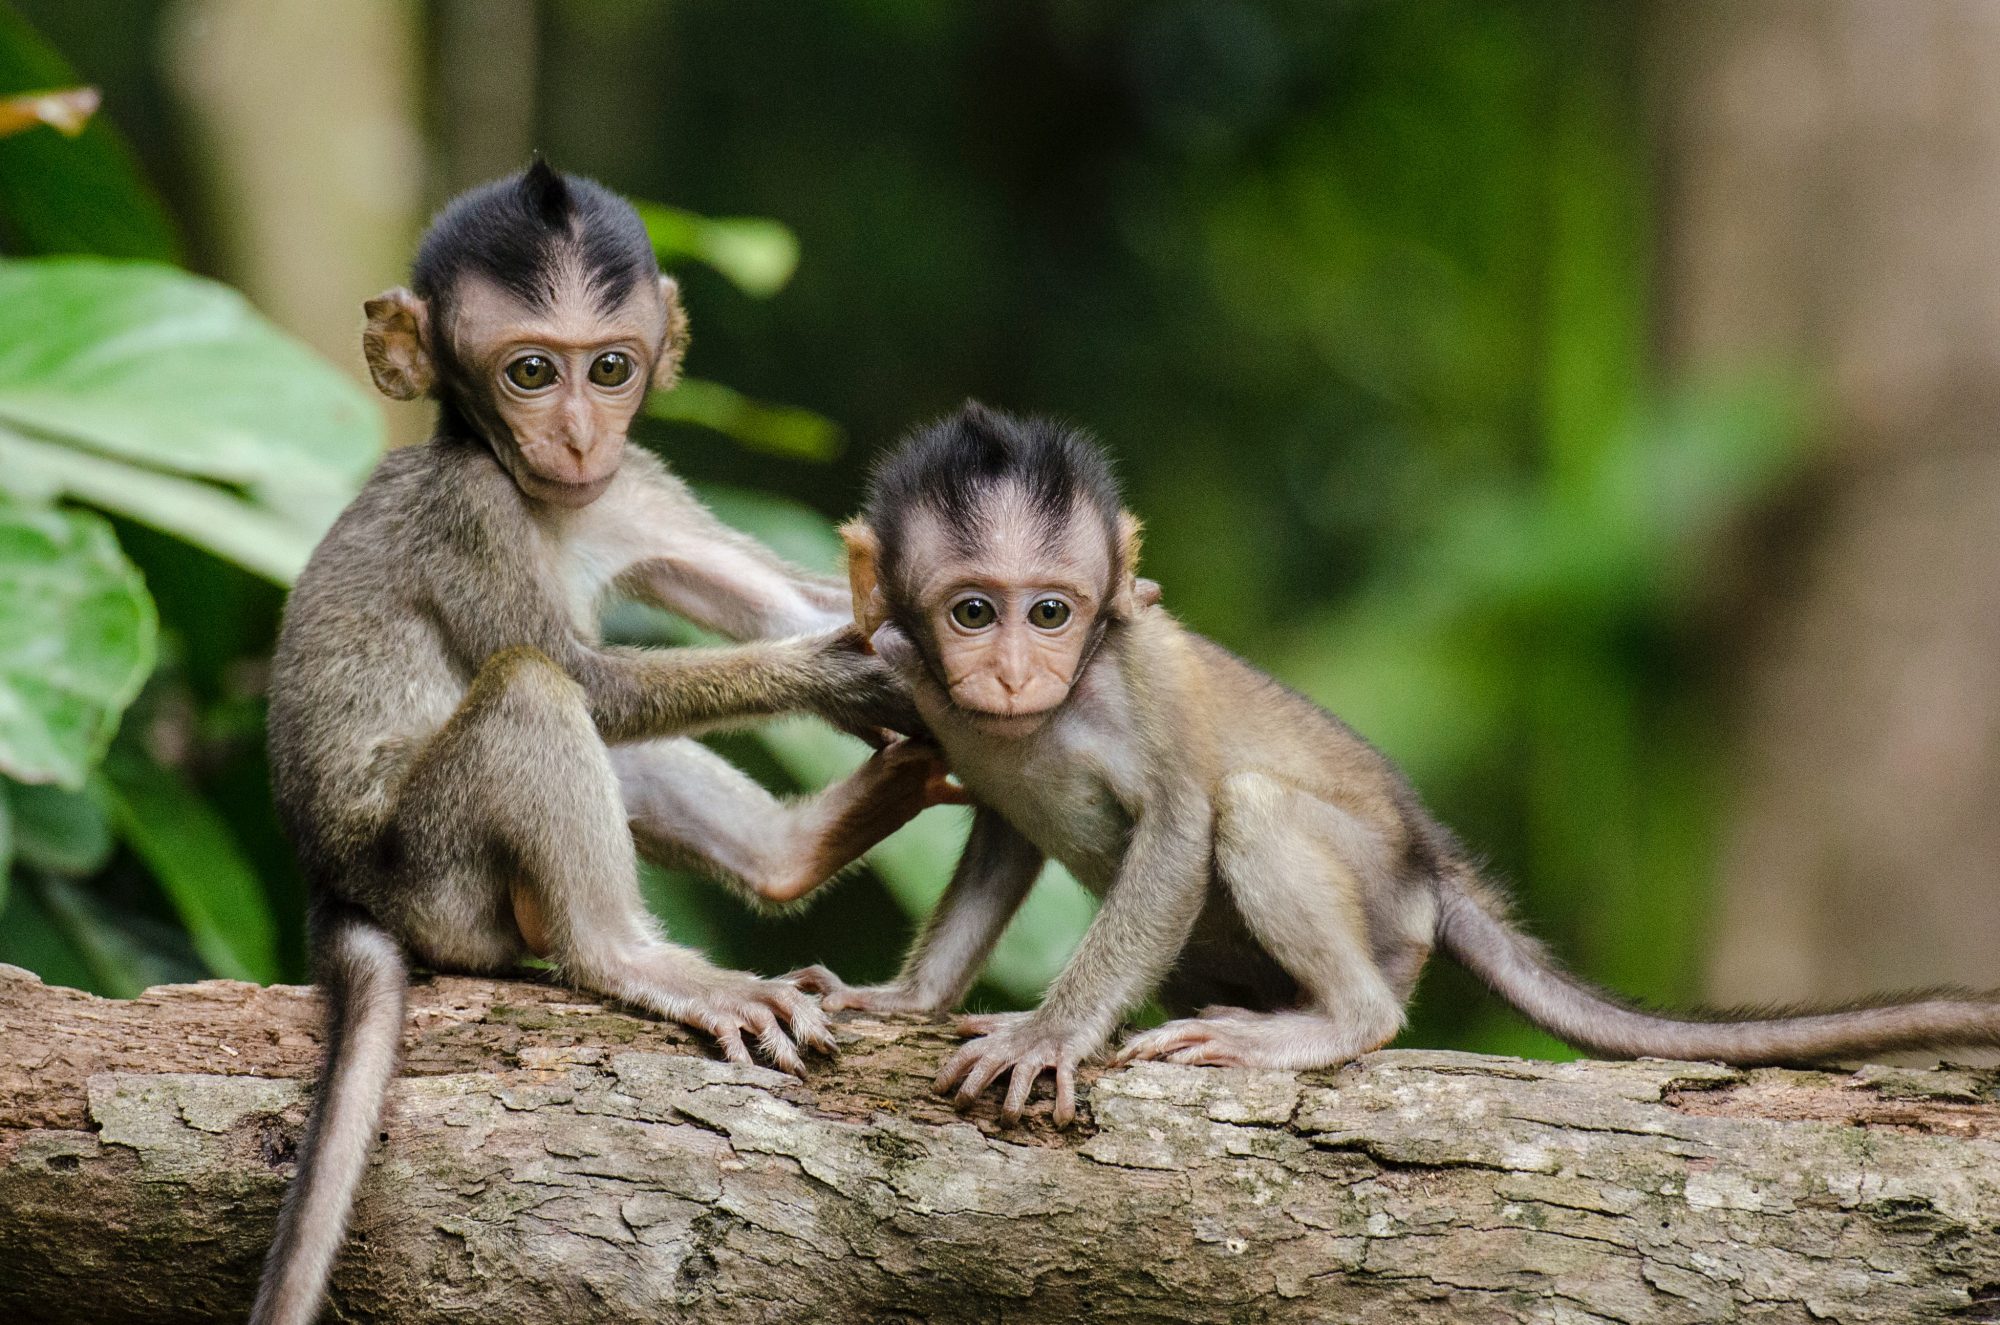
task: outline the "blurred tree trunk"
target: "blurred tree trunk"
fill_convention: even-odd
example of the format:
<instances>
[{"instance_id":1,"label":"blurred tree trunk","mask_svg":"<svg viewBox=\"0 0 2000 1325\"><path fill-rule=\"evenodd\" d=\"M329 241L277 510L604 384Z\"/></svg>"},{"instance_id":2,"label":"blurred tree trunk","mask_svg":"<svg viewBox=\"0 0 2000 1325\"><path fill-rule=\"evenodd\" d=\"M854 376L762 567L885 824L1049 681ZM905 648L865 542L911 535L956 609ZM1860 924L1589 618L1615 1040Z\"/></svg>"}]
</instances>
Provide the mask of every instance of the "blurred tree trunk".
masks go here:
<instances>
[{"instance_id":1,"label":"blurred tree trunk","mask_svg":"<svg viewBox=\"0 0 2000 1325\"><path fill-rule=\"evenodd\" d=\"M162 59L190 120L226 278L241 287L262 310L328 358L360 375L359 332L362 300L404 280L421 207L424 165L419 115L420 8L400 0L182 0L171 12ZM388 410L394 439L405 442L423 434L428 409L410 404Z\"/></svg>"},{"instance_id":2,"label":"blurred tree trunk","mask_svg":"<svg viewBox=\"0 0 2000 1325\"><path fill-rule=\"evenodd\" d=\"M1759 562L1740 683L1743 761L1723 869L1711 993L1723 1000L1826 998L1943 981L2000 986L2000 478L2000 5L1990 1L1698 0L1656 7L1652 31L1666 161L1664 264L1667 357L1679 367L1806 364L1823 389L1825 444L1817 473L1782 537Z\"/></svg>"}]
</instances>

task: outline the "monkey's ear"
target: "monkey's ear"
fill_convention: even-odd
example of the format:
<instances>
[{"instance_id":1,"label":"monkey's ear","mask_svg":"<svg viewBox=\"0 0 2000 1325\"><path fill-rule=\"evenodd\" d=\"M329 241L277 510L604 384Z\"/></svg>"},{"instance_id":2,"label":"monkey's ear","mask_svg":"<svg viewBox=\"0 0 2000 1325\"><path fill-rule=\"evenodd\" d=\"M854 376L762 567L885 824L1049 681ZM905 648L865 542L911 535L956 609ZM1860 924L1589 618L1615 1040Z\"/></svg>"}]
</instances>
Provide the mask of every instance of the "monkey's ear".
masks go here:
<instances>
[{"instance_id":1,"label":"monkey's ear","mask_svg":"<svg viewBox=\"0 0 2000 1325\"><path fill-rule=\"evenodd\" d=\"M672 388L678 380L689 337L688 319L679 298L677 282L670 276L663 274L659 277L658 289L666 314L665 334L652 370L650 384L652 389L665 391Z\"/></svg>"},{"instance_id":2,"label":"monkey's ear","mask_svg":"<svg viewBox=\"0 0 2000 1325\"><path fill-rule=\"evenodd\" d=\"M430 333L427 303L400 286L364 303L367 321L363 334L363 349L372 379L380 392L396 400L412 400L427 394L435 384L436 374L429 343Z\"/></svg>"},{"instance_id":3,"label":"monkey's ear","mask_svg":"<svg viewBox=\"0 0 2000 1325\"><path fill-rule=\"evenodd\" d=\"M1141 544L1142 522L1128 510L1121 510L1118 519L1114 586L1110 604L1111 613L1121 619L1131 619L1142 609L1158 602L1159 587L1153 581L1140 581L1137 575Z\"/></svg>"},{"instance_id":4,"label":"monkey's ear","mask_svg":"<svg viewBox=\"0 0 2000 1325\"><path fill-rule=\"evenodd\" d=\"M876 534L866 523L857 520L843 525L839 532L846 547L849 577L856 623L865 639L872 638L889 616L878 578L880 543Z\"/></svg>"}]
</instances>

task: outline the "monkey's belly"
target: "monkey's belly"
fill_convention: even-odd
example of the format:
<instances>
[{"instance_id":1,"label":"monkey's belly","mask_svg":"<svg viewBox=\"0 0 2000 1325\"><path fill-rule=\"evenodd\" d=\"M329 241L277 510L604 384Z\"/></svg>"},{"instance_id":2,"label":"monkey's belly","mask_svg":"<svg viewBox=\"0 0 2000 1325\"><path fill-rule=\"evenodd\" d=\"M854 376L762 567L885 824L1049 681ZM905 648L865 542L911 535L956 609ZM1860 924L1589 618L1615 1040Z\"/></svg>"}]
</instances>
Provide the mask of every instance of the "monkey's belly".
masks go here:
<instances>
[{"instance_id":1,"label":"monkey's belly","mask_svg":"<svg viewBox=\"0 0 2000 1325\"><path fill-rule=\"evenodd\" d=\"M1182 953L1159 990L1158 998L1170 1017L1192 1016L1205 1007L1219 1005L1264 1012L1298 1006L1303 992L1295 979L1253 939L1225 889L1212 886L1201 914Z\"/></svg>"}]
</instances>

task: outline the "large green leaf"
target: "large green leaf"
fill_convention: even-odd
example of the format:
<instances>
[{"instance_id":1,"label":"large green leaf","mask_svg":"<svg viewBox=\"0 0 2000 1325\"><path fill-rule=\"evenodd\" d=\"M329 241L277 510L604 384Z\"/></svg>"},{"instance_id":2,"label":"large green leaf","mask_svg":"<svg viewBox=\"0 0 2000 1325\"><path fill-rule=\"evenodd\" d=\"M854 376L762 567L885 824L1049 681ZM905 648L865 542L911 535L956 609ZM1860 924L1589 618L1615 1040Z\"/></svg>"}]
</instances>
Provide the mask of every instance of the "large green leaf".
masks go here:
<instances>
[{"instance_id":1,"label":"large green leaf","mask_svg":"<svg viewBox=\"0 0 2000 1325\"><path fill-rule=\"evenodd\" d=\"M107 767L102 790L121 835L159 880L209 971L218 976L269 983L277 978L276 926L261 883L226 825L213 809L172 771L150 762L113 756Z\"/></svg>"},{"instance_id":2,"label":"large green leaf","mask_svg":"<svg viewBox=\"0 0 2000 1325\"><path fill-rule=\"evenodd\" d=\"M25 506L0 496L0 639L0 771L25 782L53 782L77 788L106 747L124 709L138 691L154 660L157 625L155 609L138 573L121 552L107 523L91 514Z\"/></svg>"},{"instance_id":3,"label":"large green leaf","mask_svg":"<svg viewBox=\"0 0 2000 1325\"><path fill-rule=\"evenodd\" d=\"M356 384L258 315L240 295L224 286L160 265L84 259L0 262L0 420L140 465L235 484L289 509L302 494L348 493L372 465L383 441L381 417Z\"/></svg>"},{"instance_id":4,"label":"large green leaf","mask_svg":"<svg viewBox=\"0 0 2000 1325\"><path fill-rule=\"evenodd\" d=\"M662 264L670 264L681 258L691 258L711 266L747 294L760 299L774 294L790 280L799 260L799 242L790 230L777 221L761 218L708 218L680 208L640 201L636 205Z\"/></svg>"},{"instance_id":5,"label":"large green leaf","mask_svg":"<svg viewBox=\"0 0 2000 1325\"><path fill-rule=\"evenodd\" d=\"M51 785L38 785L0 781L12 816L16 857L22 865L50 873L83 876L95 873L108 862L115 845L107 817L97 798L85 790L70 790Z\"/></svg>"},{"instance_id":6,"label":"large green leaf","mask_svg":"<svg viewBox=\"0 0 2000 1325\"><path fill-rule=\"evenodd\" d=\"M721 383L684 377L672 390L649 393L644 410L650 418L698 425L725 434L752 450L806 460L825 461L836 457L845 445L843 431L831 420L810 410L756 401Z\"/></svg>"},{"instance_id":7,"label":"large green leaf","mask_svg":"<svg viewBox=\"0 0 2000 1325\"><path fill-rule=\"evenodd\" d=\"M0 426L0 485L40 501L66 498L108 510L182 539L279 584L289 584L304 566L329 517L290 516L241 496L236 490L118 461L54 442L32 438Z\"/></svg>"},{"instance_id":8,"label":"large green leaf","mask_svg":"<svg viewBox=\"0 0 2000 1325\"><path fill-rule=\"evenodd\" d=\"M0 240L18 252L36 254L83 253L174 261L180 250L171 221L139 173L133 155L102 113L74 140L45 129L13 135L0 143ZM0 96L71 86L78 82L75 71L11 9L0 3Z\"/></svg>"}]
</instances>

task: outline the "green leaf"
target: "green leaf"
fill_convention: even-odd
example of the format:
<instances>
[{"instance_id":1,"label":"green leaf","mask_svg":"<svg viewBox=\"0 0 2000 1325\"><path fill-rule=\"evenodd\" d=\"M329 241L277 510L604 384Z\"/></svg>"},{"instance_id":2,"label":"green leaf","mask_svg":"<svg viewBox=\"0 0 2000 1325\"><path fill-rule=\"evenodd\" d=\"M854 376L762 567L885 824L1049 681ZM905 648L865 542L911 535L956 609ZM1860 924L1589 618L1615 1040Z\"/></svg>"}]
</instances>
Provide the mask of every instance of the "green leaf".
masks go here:
<instances>
[{"instance_id":1,"label":"green leaf","mask_svg":"<svg viewBox=\"0 0 2000 1325\"><path fill-rule=\"evenodd\" d=\"M129 998L156 984L183 981L199 976L199 968L187 959L182 938L166 924L116 907L89 892L82 884L52 876L36 879L36 889L51 919L83 959L92 976L90 987L109 997Z\"/></svg>"},{"instance_id":2,"label":"green leaf","mask_svg":"<svg viewBox=\"0 0 2000 1325\"><path fill-rule=\"evenodd\" d=\"M174 228L153 191L141 178L133 153L101 113L73 140L50 130L29 131L0 141L0 227L6 243L19 253L86 253L172 262L180 255ZM0 4L0 96L75 85L79 80L70 65L12 10Z\"/></svg>"},{"instance_id":3,"label":"green leaf","mask_svg":"<svg viewBox=\"0 0 2000 1325\"><path fill-rule=\"evenodd\" d=\"M156 651L156 611L139 574L123 554L104 520L86 513L27 507L0 495L0 619L7 627L0 635L0 771L25 782L52 782L79 789L90 767L102 756L123 712L149 673Z\"/></svg>"},{"instance_id":4,"label":"green leaf","mask_svg":"<svg viewBox=\"0 0 2000 1325\"><path fill-rule=\"evenodd\" d=\"M277 979L276 926L260 881L224 822L207 803L170 770L150 762L119 757L109 763L101 790L120 834L160 882L208 969L217 976L268 983Z\"/></svg>"},{"instance_id":5,"label":"green leaf","mask_svg":"<svg viewBox=\"0 0 2000 1325\"><path fill-rule=\"evenodd\" d=\"M8 782L6 800L12 816L16 858L22 865L50 873L84 876L97 872L108 862L115 845L108 819L98 801L89 793L50 786Z\"/></svg>"},{"instance_id":6,"label":"green leaf","mask_svg":"<svg viewBox=\"0 0 2000 1325\"><path fill-rule=\"evenodd\" d=\"M63 497L111 511L180 538L283 586L291 583L303 567L328 521L289 516L252 502L227 489L198 480L178 477L50 442L35 440L0 426L0 483L34 499L48 500Z\"/></svg>"},{"instance_id":7,"label":"green leaf","mask_svg":"<svg viewBox=\"0 0 2000 1325\"><path fill-rule=\"evenodd\" d=\"M823 515L802 503L766 492L718 484L697 484L696 493L718 518L736 529L749 534L795 565L821 573L844 575L844 550L836 531Z\"/></svg>"},{"instance_id":8,"label":"green leaf","mask_svg":"<svg viewBox=\"0 0 2000 1325\"><path fill-rule=\"evenodd\" d=\"M356 384L263 319L234 290L163 266L84 259L0 262L0 422L137 464L232 484L286 510L314 494L350 494L380 453L384 430L379 414Z\"/></svg>"},{"instance_id":9,"label":"green leaf","mask_svg":"<svg viewBox=\"0 0 2000 1325\"><path fill-rule=\"evenodd\" d=\"M645 406L646 416L663 421L698 425L725 434L751 450L805 460L825 462L837 456L844 447L844 436L838 424L810 410L755 401L722 384L702 379L685 378L669 391L649 393Z\"/></svg>"},{"instance_id":10,"label":"green leaf","mask_svg":"<svg viewBox=\"0 0 2000 1325\"><path fill-rule=\"evenodd\" d=\"M770 297L785 286L797 268L800 245L791 230L777 221L761 218L709 218L675 207L644 201L635 203L663 266L681 259L694 259L710 266L755 299Z\"/></svg>"},{"instance_id":11,"label":"green leaf","mask_svg":"<svg viewBox=\"0 0 2000 1325\"><path fill-rule=\"evenodd\" d=\"M0 962L30 970L47 982L101 992L88 964L70 939L57 924L25 877L13 891L0 915Z\"/></svg>"}]
</instances>

